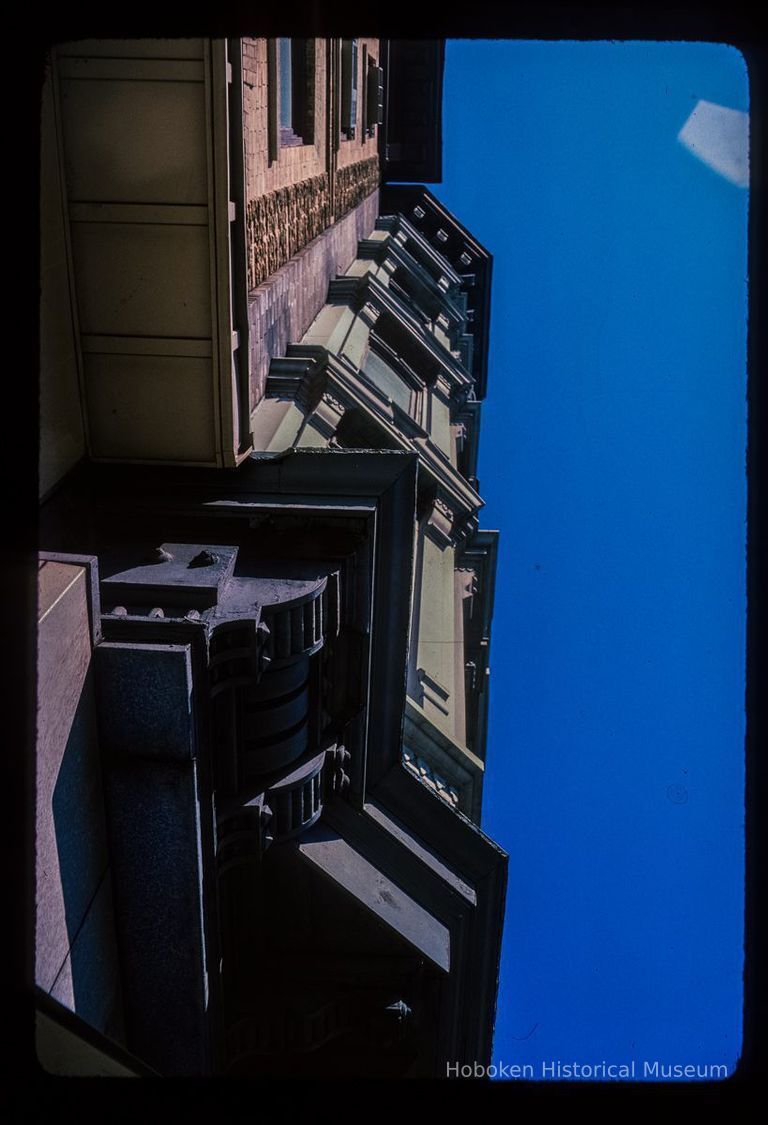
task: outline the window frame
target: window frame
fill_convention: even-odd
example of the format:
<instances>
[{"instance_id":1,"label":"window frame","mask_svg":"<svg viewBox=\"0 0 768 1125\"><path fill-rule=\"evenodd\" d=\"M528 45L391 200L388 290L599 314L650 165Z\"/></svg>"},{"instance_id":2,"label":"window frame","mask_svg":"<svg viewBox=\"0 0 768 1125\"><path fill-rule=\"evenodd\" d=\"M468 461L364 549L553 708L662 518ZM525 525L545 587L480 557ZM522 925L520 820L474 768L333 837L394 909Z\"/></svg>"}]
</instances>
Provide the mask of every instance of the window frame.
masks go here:
<instances>
[{"instance_id":1,"label":"window frame","mask_svg":"<svg viewBox=\"0 0 768 1125\"><path fill-rule=\"evenodd\" d=\"M426 404L429 394L429 386L398 353L393 346L373 329L370 333L367 347L359 368L360 373L365 380L373 385L379 393L390 399L394 407L406 414L418 425L425 429L424 421L428 412ZM371 353L387 366L392 372L408 389L410 393L409 407L406 409L384 392L365 370L365 362Z\"/></svg>"},{"instance_id":2,"label":"window frame","mask_svg":"<svg viewBox=\"0 0 768 1125\"><path fill-rule=\"evenodd\" d=\"M340 46L340 76L341 76L339 105L340 123L340 135L343 140L355 140L357 129L358 103L358 77L360 52L357 39L342 39Z\"/></svg>"},{"instance_id":3,"label":"window frame","mask_svg":"<svg viewBox=\"0 0 768 1125\"><path fill-rule=\"evenodd\" d=\"M267 64L268 108L268 155L270 163L276 161L283 149L310 145L314 143L314 122L315 40L303 38L279 38L268 40ZM285 111L286 90L290 99L290 124L286 119Z\"/></svg>"}]
</instances>

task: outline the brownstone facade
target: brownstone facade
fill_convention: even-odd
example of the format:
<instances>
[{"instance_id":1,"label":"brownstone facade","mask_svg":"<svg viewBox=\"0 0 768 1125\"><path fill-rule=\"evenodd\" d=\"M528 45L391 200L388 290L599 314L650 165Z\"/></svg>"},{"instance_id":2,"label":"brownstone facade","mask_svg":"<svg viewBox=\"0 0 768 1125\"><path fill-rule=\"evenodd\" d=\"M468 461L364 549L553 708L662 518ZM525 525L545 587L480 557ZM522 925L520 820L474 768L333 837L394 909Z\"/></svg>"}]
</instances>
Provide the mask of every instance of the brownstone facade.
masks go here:
<instances>
[{"instance_id":1,"label":"brownstone facade","mask_svg":"<svg viewBox=\"0 0 768 1125\"><path fill-rule=\"evenodd\" d=\"M275 124L279 79L275 58L279 48L265 39L242 39L242 53L246 220L248 239L248 287L253 290L321 232L369 196L380 183L377 128L366 127L366 67L379 57L378 39L357 39L357 110L354 137L346 137L339 127L341 40L323 39L292 41L300 47L305 85L302 108L305 135L311 142L281 143Z\"/></svg>"},{"instance_id":2,"label":"brownstone facade","mask_svg":"<svg viewBox=\"0 0 768 1125\"><path fill-rule=\"evenodd\" d=\"M312 144L281 147L275 160L269 159L269 112L271 95L268 62L268 41L264 39L242 39L242 52L246 198L249 203L267 194L310 179L320 174L327 175L327 131L325 124L327 109L327 40L314 39L314 74L312 100L314 107L314 140Z\"/></svg>"},{"instance_id":3,"label":"brownstone facade","mask_svg":"<svg viewBox=\"0 0 768 1125\"><path fill-rule=\"evenodd\" d=\"M326 300L329 282L337 275L345 272L356 256L359 240L367 237L374 227L379 209L379 193L376 189L343 217L315 238L283 265L276 273L250 292L248 303L251 378L250 401L256 404L263 398L270 363L274 357L284 356L289 344L299 339Z\"/></svg>"},{"instance_id":4,"label":"brownstone facade","mask_svg":"<svg viewBox=\"0 0 768 1125\"><path fill-rule=\"evenodd\" d=\"M35 1027L39 1069L56 1075L286 1078L445 1077L447 1067L490 1062L507 858L479 829L496 533L477 531L476 450L480 407L468 363L478 352L466 305L476 277L490 282L490 256L424 189L393 211L380 195L377 147L387 81L371 40L145 40L75 41L54 49L44 107L41 246L41 410L43 502L31 586L38 584L37 706L28 723L35 754ZM471 254L488 260L469 280L456 267Z\"/></svg>"}]
</instances>

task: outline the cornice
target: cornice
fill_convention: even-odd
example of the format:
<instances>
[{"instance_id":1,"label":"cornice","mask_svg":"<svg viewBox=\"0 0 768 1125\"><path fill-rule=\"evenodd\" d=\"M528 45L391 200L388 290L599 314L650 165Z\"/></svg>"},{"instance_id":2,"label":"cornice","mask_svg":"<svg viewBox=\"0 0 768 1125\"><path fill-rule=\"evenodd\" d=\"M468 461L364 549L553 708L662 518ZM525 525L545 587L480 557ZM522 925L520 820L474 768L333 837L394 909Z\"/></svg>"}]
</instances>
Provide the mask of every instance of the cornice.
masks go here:
<instances>
[{"instance_id":1,"label":"cornice","mask_svg":"<svg viewBox=\"0 0 768 1125\"><path fill-rule=\"evenodd\" d=\"M400 232L419 245L424 252L441 270L452 285L461 286L461 277L444 256L440 254L418 230L400 212L392 216L382 216L377 220L376 229L389 231L393 236Z\"/></svg>"},{"instance_id":2,"label":"cornice","mask_svg":"<svg viewBox=\"0 0 768 1125\"><path fill-rule=\"evenodd\" d=\"M473 386L473 378L464 368L460 361L426 330L395 294L370 274L366 274L360 280L368 291L367 301L377 307L380 312L388 312L411 331L417 341L432 360L436 362L450 384L453 393Z\"/></svg>"},{"instance_id":3,"label":"cornice","mask_svg":"<svg viewBox=\"0 0 768 1125\"><path fill-rule=\"evenodd\" d=\"M347 304L353 311L362 317L369 327L373 326L381 313L386 312L405 328L433 364L437 364L452 388L452 394L467 392L473 385L473 378L457 358L429 333L398 296L369 272L357 277L346 276L330 281L328 291L328 304L335 305Z\"/></svg>"},{"instance_id":4,"label":"cornice","mask_svg":"<svg viewBox=\"0 0 768 1125\"><path fill-rule=\"evenodd\" d=\"M468 526L483 506L483 500L434 442L429 435L414 423L410 435L404 433L388 399L382 395L348 362L318 345L294 345L289 349L290 379L276 384L314 412L313 416L320 430L328 439L332 437L345 411L356 407L374 418L393 442L405 452L414 452L437 489L438 508L433 517L433 528L443 545L457 541L461 534L473 534L477 526ZM272 385L268 379L267 392L272 394ZM303 370L303 377L292 374Z\"/></svg>"},{"instance_id":5,"label":"cornice","mask_svg":"<svg viewBox=\"0 0 768 1125\"><path fill-rule=\"evenodd\" d=\"M452 325L455 330L462 328L465 323L465 318L446 291L408 249L406 245L388 231L386 238L378 241L370 240L362 240L358 245L358 257L364 260L373 260L393 274L399 265L414 277L426 296L426 312L433 312L436 306L447 319L449 332ZM448 272L452 273L449 266Z\"/></svg>"},{"instance_id":6,"label":"cornice","mask_svg":"<svg viewBox=\"0 0 768 1125\"><path fill-rule=\"evenodd\" d=\"M418 193L427 201L432 209L449 225L455 229L479 258L485 261L492 261L492 255L467 229L455 216L444 207L428 188L421 184L409 185L392 184L394 190L411 189L414 196ZM408 227L413 228L409 221L403 215L402 220Z\"/></svg>"}]
</instances>

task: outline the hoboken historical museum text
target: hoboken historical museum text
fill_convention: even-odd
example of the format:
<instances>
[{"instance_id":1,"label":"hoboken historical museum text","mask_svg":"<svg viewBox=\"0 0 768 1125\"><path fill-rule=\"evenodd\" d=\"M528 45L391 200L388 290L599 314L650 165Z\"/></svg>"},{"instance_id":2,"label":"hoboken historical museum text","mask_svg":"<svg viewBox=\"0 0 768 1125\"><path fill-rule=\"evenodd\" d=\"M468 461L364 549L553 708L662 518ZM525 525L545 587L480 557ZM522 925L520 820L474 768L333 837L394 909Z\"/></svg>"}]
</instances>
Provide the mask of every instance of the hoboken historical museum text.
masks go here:
<instances>
[{"instance_id":1,"label":"hoboken historical museum text","mask_svg":"<svg viewBox=\"0 0 768 1125\"><path fill-rule=\"evenodd\" d=\"M446 1063L446 1074L447 1078L487 1078L531 1080L590 1080L595 1081L618 1080L721 1080L728 1077L728 1068L726 1064L686 1063L674 1063L657 1060L633 1060L623 1063L610 1063L604 1060L590 1063L566 1062L559 1060L543 1060L536 1064L514 1064L499 1062L485 1066L479 1063Z\"/></svg>"}]
</instances>

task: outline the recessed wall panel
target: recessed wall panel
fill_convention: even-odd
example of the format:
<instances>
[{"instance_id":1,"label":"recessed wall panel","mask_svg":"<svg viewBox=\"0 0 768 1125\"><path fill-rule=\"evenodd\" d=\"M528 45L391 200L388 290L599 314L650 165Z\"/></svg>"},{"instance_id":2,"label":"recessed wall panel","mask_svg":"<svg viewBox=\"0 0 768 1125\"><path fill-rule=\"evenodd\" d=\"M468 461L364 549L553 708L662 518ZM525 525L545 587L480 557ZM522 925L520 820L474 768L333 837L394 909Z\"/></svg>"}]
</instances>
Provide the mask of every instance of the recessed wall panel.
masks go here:
<instances>
[{"instance_id":1,"label":"recessed wall panel","mask_svg":"<svg viewBox=\"0 0 768 1125\"><path fill-rule=\"evenodd\" d=\"M110 355L93 354L83 356L93 456L97 458L149 460L168 460L213 463L215 457L211 359L142 355Z\"/></svg>"},{"instance_id":2,"label":"recessed wall panel","mask_svg":"<svg viewBox=\"0 0 768 1125\"><path fill-rule=\"evenodd\" d=\"M57 53L62 56L137 58L198 59L203 57L203 40L198 38L173 39L161 38L153 39L94 39L80 40L65 44L57 48Z\"/></svg>"},{"instance_id":3,"label":"recessed wall panel","mask_svg":"<svg viewBox=\"0 0 768 1125\"><path fill-rule=\"evenodd\" d=\"M210 269L208 231L207 226L74 222L71 226L81 332L85 334L157 336L166 337L205 337L211 335Z\"/></svg>"},{"instance_id":4,"label":"recessed wall panel","mask_svg":"<svg viewBox=\"0 0 768 1125\"><path fill-rule=\"evenodd\" d=\"M207 204L207 189L204 85L202 81L143 81L82 78L61 79L62 107L69 201L111 200L125 202Z\"/></svg>"}]
</instances>

